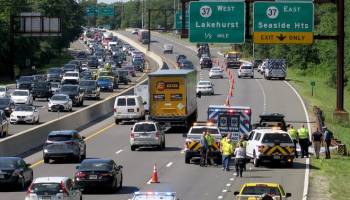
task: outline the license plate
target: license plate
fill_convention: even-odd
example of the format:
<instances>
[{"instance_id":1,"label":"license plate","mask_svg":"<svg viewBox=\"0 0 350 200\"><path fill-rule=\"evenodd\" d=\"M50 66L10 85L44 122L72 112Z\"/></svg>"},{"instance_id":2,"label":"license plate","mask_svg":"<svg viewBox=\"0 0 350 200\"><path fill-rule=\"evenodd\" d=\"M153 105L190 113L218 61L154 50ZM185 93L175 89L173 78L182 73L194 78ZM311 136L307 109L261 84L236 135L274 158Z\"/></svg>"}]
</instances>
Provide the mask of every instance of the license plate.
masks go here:
<instances>
[{"instance_id":1,"label":"license plate","mask_svg":"<svg viewBox=\"0 0 350 200\"><path fill-rule=\"evenodd\" d=\"M280 159L280 156L278 155L274 155L273 158L276 159Z\"/></svg>"},{"instance_id":2,"label":"license plate","mask_svg":"<svg viewBox=\"0 0 350 200\"><path fill-rule=\"evenodd\" d=\"M128 112L134 112L134 109L128 109Z\"/></svg>"},{"instance_id":3,"label":"license plate","mask_svg":"<svg viewBox=\"0 0 350 200\"><path fill-rule=\"evenodd\" d=\"M44 196L40 199L45 200L51 200L51 197L49 196Z\"/></svg>"},{"instance_id":4,"label":"license plate","mask_svg":"<svg viewBox=\"0 0 350 200\"><path fill-rule=\"evenodd\" d=\"M4 174L0 174L0 179L4 179L5 178Z\"/></svg>"},{"instance_id":5,"label":"license plate","mask_svg":"<svg viewBox=\"0 0 350 200\"><path fill-rule=\"evenodd\" d=\"M91 175L90 174L89 179L97 179L97 175Z\"/></svg>"},{"instance_id":6,"label":"license plate","mask_svg":"<svg viewBox=\"0 0 350 200\"><path fill-rule=\"evenodd\" d=\"M147 133L143 133L142 135L141 133L141 136L146 137L149 135Z\"/></svg>"}]
</instances>

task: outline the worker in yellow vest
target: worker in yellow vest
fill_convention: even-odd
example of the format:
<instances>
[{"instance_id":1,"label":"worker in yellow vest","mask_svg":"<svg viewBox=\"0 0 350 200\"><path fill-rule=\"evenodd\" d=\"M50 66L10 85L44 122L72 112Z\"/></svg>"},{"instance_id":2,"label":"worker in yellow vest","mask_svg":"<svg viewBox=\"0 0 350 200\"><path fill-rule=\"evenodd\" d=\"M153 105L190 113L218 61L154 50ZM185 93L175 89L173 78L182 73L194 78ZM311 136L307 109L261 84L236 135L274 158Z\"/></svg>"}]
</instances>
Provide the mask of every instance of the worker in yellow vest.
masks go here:
<instances>
[{"instance_id":1,"label":"worker in yellow vest","mask_svg":"<svg viewBox=\"0 0 350 200\"><path fill-rule=\"evenodd\" d=\"M229 168L231 157L233 153L234 149L234 146L231 140L231 134L228 134L226 137L221 140L221 151L222 155L223 169L224 171L228 171L230 170Z\"/></svg>"},{"instance_id":2,"label":"worker in yellow vest","mask_svg":"<svg viewBox=\"0 0 350 200\"><path fill-rule=\"evenodd\" d=\"M308 159L309 155L308 148L309 147L311 143L309 139L309 133L308 129L305 128L304 125L304 123L301 128L298 130L299 138L299 142L301 149L301 158L305 157L305 155Z\"/></svg>"},{"instance_id":3,"label":"worker in yellow vest","mask_svg":"<svg viewBox=\"0 0 350 200\"><path fill-rule=\"evenodd\" d=\"M215 138L211 135L209 131L208 131L205 137L208 145L207 154L207 163L210 164L214 164L215 166L215 162L213 160L212 150L214 142L215 142Z\"/></svg>"},{"instance_id":4,"label":"worker in yellow vest","mask_svg":"<svg viewBox=\"0 0 350 200\"><path fill-rule=\"evenodd\" d=\"M288 133L292 139L292 140L294 144L295 153L295 157L298 158L297 147L298 142L299 138L299 136L298 131L292 126L294 125L291 125L288 131Z\"/></svg>"}]
</instances>

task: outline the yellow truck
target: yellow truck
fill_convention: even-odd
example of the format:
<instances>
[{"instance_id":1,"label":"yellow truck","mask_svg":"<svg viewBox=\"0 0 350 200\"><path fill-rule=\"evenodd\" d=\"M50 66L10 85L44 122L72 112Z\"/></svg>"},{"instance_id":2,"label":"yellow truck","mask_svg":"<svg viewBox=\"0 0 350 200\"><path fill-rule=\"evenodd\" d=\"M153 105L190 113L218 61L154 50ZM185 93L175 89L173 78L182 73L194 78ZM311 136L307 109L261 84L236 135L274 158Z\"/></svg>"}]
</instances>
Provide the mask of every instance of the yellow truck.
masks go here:
<instances>
[{"instance_id":1,"label":"yellow truck","mask_svg":"<svg viewBox=\"0 0 350 200\"><path fill-rule=\"evenodd\" d=\"M156 121L168 128L173 127L186 127L188 130L197 119L197 105L196 86L197 74L195 70L180 70L159 70L149 74L149 93L150 105L149 112L150 114L149 119Z\"/></svg>"}]
</instances>

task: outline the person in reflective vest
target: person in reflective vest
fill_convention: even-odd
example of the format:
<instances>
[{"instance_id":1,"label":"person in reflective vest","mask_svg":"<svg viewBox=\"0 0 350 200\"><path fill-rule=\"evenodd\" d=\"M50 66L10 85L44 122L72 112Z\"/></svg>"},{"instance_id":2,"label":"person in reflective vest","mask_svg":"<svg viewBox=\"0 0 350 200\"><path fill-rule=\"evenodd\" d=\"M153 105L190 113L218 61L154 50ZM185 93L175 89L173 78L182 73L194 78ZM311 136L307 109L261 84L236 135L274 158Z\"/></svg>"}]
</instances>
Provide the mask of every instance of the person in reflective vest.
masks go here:
<instances>
[{"instance_id":1,"label":"person in reflective vest","mask_svg":"<svg viewBox=\"0 0 350 200\"><path fill-rule=\"evenodd\" d=\"M208 149L208 144L206 138L207 133L208 132L204 131L201 137L200 142L201 147L200 150L200 156L201 154L200 161L200 165L201 167L206 166L207 153Z\"/></svg>"},{"instance_id":2,"label":"person in reflective vest","mask_svg":"<svg viewBox=\"0 0 350 200\"><path fill-rule=\"evenodd\" d=\"M210 164L215 164L215 162L213 160L213 156L212 152L214 141L215 143L215 138L209 133L211 132L207 132L206 136L205 137L208 145L207 154L207 163Z\"/></svg>"},{"instance_id":3,"label":"person in reflective vest","mask_svg":"<svg viewBox=\"0 0 350 200\"><path fill-rule=\"evenodd\" d=\"M299 138L299 142L301 149L301 158L302 158L306 156L308 159L309 155L308 148L310 146L309 133L308 129L305 128L304 125L304 123L301 128L298 130Z\"/></svg>"},{"instance_id":4,"label":"person in reflective vest","mask_svg":"<svg viewBox=\"0 0 350 200\"><path fill-rule=\"evenodd\" d=\"M294 144L295 153L295 157L298 158L297 147L298 142L299 138L298 132L291 124L289 131L288 129L288 133L292 139L292 140Z\"/></svg>"},{"instance_id":5,"label":"person in reflective vest","mask_svg":"<svg viewBox=\"0 0 350 200\"><path fill-rule=\"evenodd\" d=\"M230 171L229 166L232 154L233 154L234 146L231 140L231 134L228 134L226 137L221 140L221 151L222 155L223 169L225 171Z\"/></svg>"}]
</instances>

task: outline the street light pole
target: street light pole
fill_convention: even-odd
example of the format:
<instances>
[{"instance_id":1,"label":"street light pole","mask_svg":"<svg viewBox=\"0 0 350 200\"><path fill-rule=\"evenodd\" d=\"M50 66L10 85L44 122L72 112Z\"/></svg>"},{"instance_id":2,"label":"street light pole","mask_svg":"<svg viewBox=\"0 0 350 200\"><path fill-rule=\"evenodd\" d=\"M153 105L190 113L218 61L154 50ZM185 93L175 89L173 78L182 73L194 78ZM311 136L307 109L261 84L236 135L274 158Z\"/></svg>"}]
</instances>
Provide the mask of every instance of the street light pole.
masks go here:
<instances>
[{"instance_id":1,"label":"street light pole","mask_svg":"<svg viewBox=\"0 0 350 200\"><path fill-rule=\"evenodd\" d=\"M142 30L144 27L144 0L142 0L141 3L141 8L142 12L141 21L142 25L141 26Z\"/></svg>"}]
</instances>

